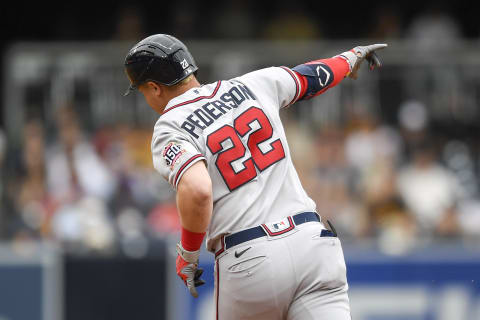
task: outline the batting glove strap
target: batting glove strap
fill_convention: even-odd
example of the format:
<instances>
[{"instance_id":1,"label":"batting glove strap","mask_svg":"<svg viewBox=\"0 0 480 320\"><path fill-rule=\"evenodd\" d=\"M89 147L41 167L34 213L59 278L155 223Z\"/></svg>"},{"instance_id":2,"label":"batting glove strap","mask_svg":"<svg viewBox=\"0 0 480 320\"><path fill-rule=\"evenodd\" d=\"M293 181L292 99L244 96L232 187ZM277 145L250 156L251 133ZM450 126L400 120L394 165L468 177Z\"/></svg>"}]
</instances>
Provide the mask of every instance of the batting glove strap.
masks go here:
<instances>
[{"instance_id":1,"label":"batting glove strap","mask_svg":"<svg viewBox=\"0 0 480 320\"><path fill-rule=\"evenodd\" d=\"M199 259L200 251L201 250L193 251L188 251L183 248L181 244L182 243L178 243L176 247L176 251L179 256L182 257L183 260L189 263L192 263L197 264Z\"/></svg>"},{"instance_id":2,"label":"batting glove strap","mask_svg":"<svg viewBox=\"0 0 480 320\"><path fill-rule=\"evenodd\" d=\"M347 62L349 66L349 70L351 73L353 69L358 59L358 58L354 52L352 51L348 51L334 57L338 57L342 58L347 61Z\"/></svg>"}]
</instances>

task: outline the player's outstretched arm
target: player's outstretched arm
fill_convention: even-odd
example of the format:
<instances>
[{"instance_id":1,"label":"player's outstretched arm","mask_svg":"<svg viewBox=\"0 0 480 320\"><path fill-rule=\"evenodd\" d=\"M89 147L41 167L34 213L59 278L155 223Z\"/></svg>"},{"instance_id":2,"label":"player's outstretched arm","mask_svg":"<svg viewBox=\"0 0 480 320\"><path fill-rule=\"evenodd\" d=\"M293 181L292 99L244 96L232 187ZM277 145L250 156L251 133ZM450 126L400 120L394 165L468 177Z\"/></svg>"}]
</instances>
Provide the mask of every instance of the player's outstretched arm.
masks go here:
<instances>
[{"instance_id":1,"label":"player's outstretched arm","mask_svg":"<svg viewBox=\"0 0 480 320\"><path fill-rule=\"evenodd\" d=\"M177 246L176 270L179 277L183 280L193 297L198 297L198 293L196 287L206 283L200 277L204 270L198 268L198 263L201 245L210 222L213 206L212 185L210 177L203 161L199 161L190 167L182 176L177 188L177 206L179 211L182 228L181 242Z\"/></svg>"},{"instance_id":2,"label":"player's outstretched arm","mask_svg":"<svg viewBox=\"0 0 480 320\"><path fill-rule=\"evenodd\" d=\"M300 81L300 94L297 100L305 100L317 96L336 85L347 76L354 79L357 79L360 66L364 60L368 61L371 71L376 67L380 67L381 63L375 51L385 48L387 44L375 44L367 46L358 46L341 54L328 59L322 59L313 61L303 64L297 66L292 69L296 74Z\"/></svg>"}]
</instances>

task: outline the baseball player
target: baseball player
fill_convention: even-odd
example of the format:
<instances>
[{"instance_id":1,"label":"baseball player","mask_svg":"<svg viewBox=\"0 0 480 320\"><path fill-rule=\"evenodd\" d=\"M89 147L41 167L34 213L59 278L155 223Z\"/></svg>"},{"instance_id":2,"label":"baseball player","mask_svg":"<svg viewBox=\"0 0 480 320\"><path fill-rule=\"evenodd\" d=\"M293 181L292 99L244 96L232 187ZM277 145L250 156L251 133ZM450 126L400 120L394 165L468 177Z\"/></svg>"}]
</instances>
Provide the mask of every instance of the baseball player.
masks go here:
<instances>
[{"instance_id":1,"label":"baseball player","mask_svg":"<svg viewBox=\"0 0 480 320\"><path fill-rule=\"evenodd\" d=\"M215 254L215 298L217 319L350 319L345 264L341 245L333 228L328 229L315 211L316 205L304 191L294 167L279 114L280 110L302 100L310 99L333 87L347 76L356 79L362 61L367 60L371 69L381 65L374 51L384 48L385 44L359 46L332 58L313 61L292 68L272 67L252 72L233 79L201 85L195 77L198 67L185 45L171 35L157 34L140 41L129 52L125 61L125 69L131 83L126 95L136 88L141 92L152 109L161 114L155 126L151 146L154 166L176 191L176 199L182 226L181 240L177 247L176 271L194 297L198 296L196 287L205 283L200 278L202 271L197 268L201 244L206 236L208 250Z\"/></svg>"}]
</instances>

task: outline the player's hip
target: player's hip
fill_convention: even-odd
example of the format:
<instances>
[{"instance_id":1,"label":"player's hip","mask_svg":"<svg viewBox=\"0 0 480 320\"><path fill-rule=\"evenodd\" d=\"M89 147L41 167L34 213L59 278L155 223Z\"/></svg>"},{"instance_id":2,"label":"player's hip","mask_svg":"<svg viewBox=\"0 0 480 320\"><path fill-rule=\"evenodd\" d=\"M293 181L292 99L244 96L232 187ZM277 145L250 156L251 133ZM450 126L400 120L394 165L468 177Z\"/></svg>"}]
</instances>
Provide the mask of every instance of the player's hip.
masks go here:
<instances>
[{"instance_id":1,"label":"player's hip","mask_svg":"<svg viewBox=\"0 0 480 320\"><path fill-rule=\"evenodd\" d=\"M268 223L261 226L266 235L238 243L232 242L228 237L223 240L224 249L216 258L216 289L217 305L223 314L234 314L236 319L257 319L260 315L269 314L268 319L285 319L290 303L303 295L317 294L321 296L327 291L337 288L346 288L346 281L343 257L339 240L334 232L330 231L318 220L308 220L314 216L308 214L295 218L287 219L283 230ZM305 222L296 224L300 218ZM244 233L242 237L246 238Z\"/></svg>"},{"instance_id":2,"label":"player's hip","mask_svg":"<svg viewBox=\"0 0 480 320\"><path fill-rule=\"evenodd\" d=\"M237 246L247 244L251 242L272 241L292 236L301 230L306 228L307 225L313 225L319 229L318 237L336 237L336 232L326 228L319 215L315 212L308 211L289 216L277 221L264 223L251 228L249 228L219 237L214 246L215 257L217 258L226 254L237 247Z\"/></svg>"}]
</instances>

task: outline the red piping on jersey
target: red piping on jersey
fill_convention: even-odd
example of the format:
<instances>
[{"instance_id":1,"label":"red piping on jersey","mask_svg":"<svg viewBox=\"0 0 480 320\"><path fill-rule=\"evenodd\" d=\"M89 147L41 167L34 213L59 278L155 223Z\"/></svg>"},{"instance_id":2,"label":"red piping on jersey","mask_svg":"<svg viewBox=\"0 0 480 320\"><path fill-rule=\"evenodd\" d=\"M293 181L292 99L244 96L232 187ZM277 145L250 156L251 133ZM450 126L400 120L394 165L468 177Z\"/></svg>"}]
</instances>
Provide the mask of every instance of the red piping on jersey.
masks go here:
<instances>
[{"instance_id":1,"label":"red piping on jersey","mask_svg":"<svg viewBox=\"0 0 480 320\"><path fill-rule=\"evenodd\" d=\"M184 163L177 173L174 180L174 184L176 187L177 181L177 180L183 170L194 160L200 157L204 157L203 156L202 154L198 154L192 157Z\"/></svg>"},{"instance_id":2,"label":"red piping on jersey","mask_svg":"<svg viewBox=\"0 0 480 320\"><path fill-rule=\"evenodd\" d=\"M188 104L196 102L203 99L210 99L214 97L218 91L219 87L220 89L221 81L217 81L217 84L213 92L210 96L200 96L194 99L185 101L176 105L173 106L165 110L164 110L162 114L164 114L169 111L178 107Z\"/></svg>"},{"instance_id":3,"label":"red piping on jersey","mask_svg":"<svg viewBox=\"0 0 480 320\"><path fill-rule=\"evenodd\" d=\"M293 99L288 105L290 105L294 103L299 98L299 94L302 89L300 84L294 73L288 68L284 67L280 67L289 73L295 81L296 89L295 95Z\"/></svg>"},{"instance_id":4,"label":"red piping on jersey","mask_svg":"<svg viewBox=\"0 0 480 320\"><path fill-rule=\"evenodd\" d=\"M300 83L301 83L301 91L297 100L303 98L307 90L308 86L308 81L306 77L299 73L295 71L294 71L298 78Z\"/></svg>"}]
</instances>

